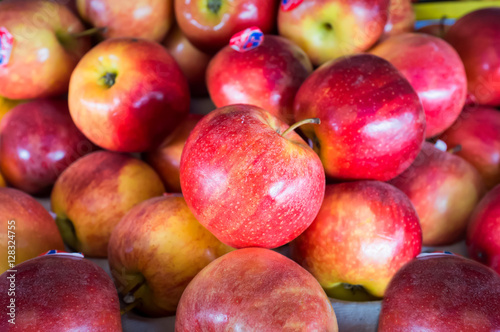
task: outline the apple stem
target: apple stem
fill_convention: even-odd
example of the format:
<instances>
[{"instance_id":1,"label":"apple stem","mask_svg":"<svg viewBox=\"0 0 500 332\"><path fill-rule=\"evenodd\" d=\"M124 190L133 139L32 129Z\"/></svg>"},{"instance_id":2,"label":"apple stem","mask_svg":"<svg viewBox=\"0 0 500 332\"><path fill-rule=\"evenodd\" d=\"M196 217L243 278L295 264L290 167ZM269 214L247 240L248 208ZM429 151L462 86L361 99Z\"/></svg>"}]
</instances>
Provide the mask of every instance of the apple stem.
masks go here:
<instances>
[{"instance_id":1,"label":"apple stem","mask_svg":"<svg viewBox=\"0 0 500 332\"><path fill-rule=\"evenodd\" d=\"M454 154L460 152L462 150L462 146L460 145L456 145L456 146L447 150L448 153Z\"/></svg>"},{"instance_id":2,"label":"apple stem","mask_svg":"<svg viewBox=\"0 0 500 332\"><path fill-rule=\"evenodd\" d=\"M212 13L217 14L219 11L222 5L222 1L220 0L208 0L207 5L208 8Z\"/></svg>"},{"instance_id":3,"label":"apple stem","mask_svg":"<svg viewBox=\"0 0 500 332\"><path fill-rule=\"evenodd\" d=\"M133 278L125 287L122 291L121 289L121 293L126 295L136 290L145 283L145 279L142 274L141 274L134 277Z\"/></svg>"},{"instance_id":4,"label":"apple stem","mask_svg":"<svg viewBox=\"0 0 500 332\"><path fill-rule=\"evenodd\" d=\"M96 27L78 33L74 33L70 35L74 38L79 38L94 35L98 33L104 33L107 29L107 27Z\"/></svg>"},{"instance_id":5,"label":"apple stem","mask_svg":"<svg viewBox=\"0 0 500 332\"><path fill-rule=\"evenodd\" d=\"M285 136L290 132L296 129L296 128L305 124L320 124L320 119L318 118L308 118L310 119L305 119L300 121L293 124L282 133L281 136Z\"/></svg>"},{"instance_id":6,"label":"apple stem","mask_svg":"<svg viewBox=\"0 0 500 332\"><path fill-rule=\"evenodd\" d=\"M440 37L443 38L444 38L445 32L445 22L447 18L447 16L445 15L443 15L440 21L439 26L440 32L439 30L440 34Z\"/></svg>"},{"instance_id":7,"label":"apple stem","mask_svg":"<svg viewBox=\"0 0 500 332\"><path fill-rule=\"evenodd\" d=\"M120 310L120 314L123 315L127 313L133 309L142 302L142 299L138 299L138 300L129 304L122 309Z\"/></svg>"}]
</instances>

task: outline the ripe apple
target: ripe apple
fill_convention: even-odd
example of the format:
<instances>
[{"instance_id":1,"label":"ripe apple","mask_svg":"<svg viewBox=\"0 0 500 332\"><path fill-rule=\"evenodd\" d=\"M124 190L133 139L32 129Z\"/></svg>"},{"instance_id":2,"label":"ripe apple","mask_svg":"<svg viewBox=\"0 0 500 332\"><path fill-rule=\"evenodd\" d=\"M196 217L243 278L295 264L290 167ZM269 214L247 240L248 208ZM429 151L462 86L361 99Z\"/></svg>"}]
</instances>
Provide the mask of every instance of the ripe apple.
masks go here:
<instances>
[{"instance_id":1,"label":"ripe apple","mask_svg":"<svg viewBox=\"0 0 500 332\"><path fill-rule=\"evenodd\" d=\"M54 220L41 204L29 195L18 190L10 188L0 188L0 219L1 227L0 236L1 240L0 245L0 274L9 269L9 263L18 264L37 256L51 249L64 250L64 245ZM15 257L15 260L9 259L9 256Z\"/></svg>"},{"instance_id":2,"label":"ripe apple","mask_svg":"<svg viewBox=\"0 0 500 332\"><path fill-rule=\"evenodd\" d=\"M443 133L439 138L448 144L449 149L461 145L461 150L456 154L469 162L478 169L481 174L488 189L492 189L495 185L500 183L500 112L496 109L485 107L466 107L453 126Z\"/></svg>"},{"instance_id":3,"label":"ripe apple","mask_svg":"<svg viewBox=\"0 0 500 332\"><path fill-rule=\"evenodd\" d=\"M195 219L181 194L169 194L162 197L152 198L138 204L127 213L113 231L110 240L108 250L108 257L111 271L117 288L121 295L130 302L126 297L133 296L133 300L138 302L136 309L149 316L162 316L175 314L176 308L183 291L195 275L213 260L233 250L219 241Z\"/></svg>"},{"instance_id":4,"label":"ripe apple","mask_svg":"<svg viewBox=\"0 0 500 332\"><path fill-rule=\"evenodd\" d=\"M142 38L160 42L164 39L174 19L173 14L173 0L147 0L125 1L103 0L77 0L77 7L81 17L95 27L105 27L106 29L103 34L105 38L130 37Z\"/></svg>"},{"instance_id":5,"label":"ripe apple","mask_svg":"<svg viewBox=\"0 0 500 332\"><path fill-rule=\"evenodd\" d=\"M290 242L307 228L317 214L324 196L325 180L324 170L318 157L299 135L293 131L295 126L290 127L267 111L252 105L237 104L216 109L204 117L196 126L188 138L181 157L180 172L181 188L188 205L198 221L224 243L234 248L253 247L275 248Z\"/></svg>"},{"instance_id":6,"label":"ripe apple","mask_svg":"<svg viewBox=\"0 0 500 332\"><path fill-rule=\"evenodd\" d=\"M381 37L382 41L392 36L407 32L411 32L414 30L414 26L416 18L416 15L412 5L412 0L390 0L389 7L389 11L388 20L384 27L384 31Z\"/></svg>"},{"instance_id":7,"label":"ripe apple","mask_svg":"<svg viewBox=\"0 0 500 332\"><path fill-rule=\"evenodd\" d=\"M304 0L294 9L286 11L281 7L278 14L278 26L279 34L293 41L305 51L314 65L321 65L329 60L365 51L371 47L381 36L388 19L390 0Z\"/></svg>"},{"instance_id":8,"label":"ripe apple","mask_svg":"<svg viewBox=\"0 0 500 332\"><path fill-rule=\"evenodd\" d=\"M154 147L168 135L188 113L190 100L188 83L172 56L160 45L154 42L142 39L124 38L105 40L87 53L78 64L71 77L68 100L71 115L76 125L91 141L105 149L122 152L142 152Z\"/></svg>"},{"instance_id":9,"label":"ripe apple","mask_svg":"<svg viewBox=\"0 0 500 332\"><path fill-rule=\"evenodd\" d=\"M255 26L259 28L265 33L270 33L274 27L278 4L278 0L199 0L195 1L187 0L174 0L175 14L178 25L185 35L194 46L204 52L213 54L229 43L230 38L236 33L247 28Z\"/></svg>"},{"instance_id":10,"label":"ripe apple","mask_svg":"<svg viewBox=\"0 0 500 332\"><path fill-rule=\"evenodd\" d=\"M463 64L458 54L450 45L440 38L424 34L412 33L405 33L389 38L369 52L390 61L408 80L419 96L425 113L426 123L426 139L441 133L451 126L458 117L464 106L467 92L467 80Z\"/></svg>"},{"instance_id":11,"label":"ripe apple","mask_svg":"<svg viewBox=\"0 0 500 332\"><path fill-rule=\"evenodd\" d=\"M0 169L9 184L30 194L45 194L49 191L59 175L72 163L82 156L93 151L97 148L76 128L70 116L66 100L35 100L17 106L5 116L0 126Z\"/></svg>"},{"instance_id":12,"label":"ripe apple","mask_svg":"<svg viewBox=\"0 0 500 332\"><path fill-rule=\"evenodd\" d=\"M24 99L39 98L59 95L67 92L71 73L80 59L90 49L90 41L85 37L78 37L78 33L83 31L84 27L75 15L65 6L53 1L39 0L27 0L23 1L4 1L0 3L0 18L1 26L13 36L13 43L10 58L6 64L0 64L0 95L12 99Z\"/></svg>"},{"instance_id":13,"label":"ripe apple","mask_svg":"<svg viewBox=\"0 0 500 332\"><path fill-rule=\"evenodd\" d=\"M314 277L290 259L276 252L261 248L248 248L231 252L215 260L200 272L187 287L181 298L176 317L176 332L193 331L197 330L210 331L321 331L329 332L338 331L337 320L330 301Z\"/></svg>"},{"instance_id":14,"label":"ripe apple","mask_svg":"<svg viewBox=\"0 0 500 332\"><path fill-rule=\"evenodd\" d=\"M212 100L217 107L242 103L258 106L268 111L285 122L290 124L294 121L293 110L293 104L296 93L302 83L313 70L312 66L306 54L297 46L283 37L270 35L265 35L263 43L254 49L246 52L240 52L233 49L228 45L216 54L210 63L207 72L207 86Z\"/></svg>"},{"instance_id":15,"label":"ripe apple","mask_svg":"<svg viewBox=\"0 0 500 332\"><path fill-rule=\"evenodd\" d=\"M425 115L418 96L410 84L397 69L385 60L371 54L362 54L335 60L319 68L308 77L299 90L295 99L295 119L298 121L309 118L318 118L322 121L320 126L305 125L301 127L302 132L312 141L315 151L319 154L328 177L340 179L371 179L385 181L395 177L409 167L418 154L424 141L425 125Z\"/></svg>"},{"instance_id":16,"label":"ripe apple","mask_svg":"<svg viewBox=\"0 0 500 332\"><path fill-rule=\"evenodd\" d=\"M467 14L456 21L449 29L444 38L456 49L464 64L468 80L468 87L469 91L475 98L480 105L500 106L500 56L500 44L498 41L500 38L500 8L491 7L477 10Z\"/></svg>"},{"instance_id":17,"label":"ripe apple","mask_svg":"<svg viewBox=\"0 0 500 332\"><path fill-rule=\"evenodd\" d=\"M24 101L20 100L11 100L0 96L0 123L1 121L9 111L22 102Z\"/></svg>"},{"instance_id":18,"label":"ripe apple","mask_svg":"<svg viewBox=\"0 0 500 332\"><path fill-rule=\"evenodd\" d=\"M169 136L165 138L165 139L159 147L145 154L145 159L148 164L151 165L162 179L167 192L171 193L176 192L181 193L180 174L180 167L181 155L186 142L189 135L199 121L204 116L197 114L189 114Z\"/></svg>"},{"instance_id":19,"label":"ripe apple","mask_svg":"<svg viewBox=\"0 0 500 332\"><path fill-rule=\"evenodd\" d=\"M56 215L56 222L64 241L70 248L92 257L106 257L109 238L113 229L124 215L136 204L150 198L161 195L164 191L164 187L159 177L149 165L131 156L105 151L97 151L82 157L67 168L56 181L51 196L51 203L52 209Z\"/></svg>"},{"instance_id":20,"label":"ripe apple","mask_svg":"<svg viewBox=\"0 0 500 332\"><path fill-rule=\"evenodd\" d=\"M468 219L484 192L484 185L481 175L473 166L463 159L449 152L439 150L433 144L425 142L420 153L412 165L400 175L389 182L407 195L413 204L418 214L422 230L424 246L436 246L447 245L457 242L465 235Z\"/></svg>"},{"instance_id":21,"label":"ripe apple","mask_svg":"<svg viewBox=\"0 0 500 332\"><path fill-rule=\"evenodd\" d=\"M0 321L0 331L97 331L122 332L119 302L118 297L112 281L102 268L87 259L63 255L47 255L34 258L15 267L16 272L6 272L0 275L0 304L4 311L4 317Z\"/></svg>"},{"instance_id":22,"label":"ripe apple","mask_svg":"<svg viewBox=\"0 0 500 332\"><path fill-rule=\"evenodd\" d=\"M422 233L417 214L411 202L404 193L389 184L377 181L357 181L326 186L325 198L317 216L309 228L292 243L292 257L315 277L330 296L334 296L338 287L362 287L371 294L377 297L382 297L389 282L398 269L420 253L422 246Z\"/></svg>"},{"instance_id":23,"label":"ripe apple","mask_svg":"<svg viewBox=\"0 0 500 332\"><path fill-rule=\"evenodd\" d=\"M405 265L392 279L382 303L378 328L379 332L398 331L500 331L500 276L490 269L476 262L459 256L443 254L439 255L434 255L419 257Z\"/></svg>"}]
</instances>

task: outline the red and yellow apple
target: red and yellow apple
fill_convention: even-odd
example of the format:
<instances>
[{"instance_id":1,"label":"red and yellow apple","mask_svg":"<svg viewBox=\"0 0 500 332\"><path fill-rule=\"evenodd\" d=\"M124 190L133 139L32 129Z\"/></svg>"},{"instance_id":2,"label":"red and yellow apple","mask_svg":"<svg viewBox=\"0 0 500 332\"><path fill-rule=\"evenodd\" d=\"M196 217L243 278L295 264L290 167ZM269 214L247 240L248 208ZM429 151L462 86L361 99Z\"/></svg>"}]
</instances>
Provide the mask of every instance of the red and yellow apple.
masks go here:
<instances>
[{"instance_id":1,"label":"red and yellow apple","mask_svg":"<svg viewBox=\"0 0 500 332\"><path fill-rule=\"evenodd\" d=\"M382 40L386 39L393 36L407 32L411 32L414 30L414 26L416 18L416 15L412 5L412 0L390 0L389 9L388 21L384 27L384 31L381 37Z\"/></svg>"}]
</instances>

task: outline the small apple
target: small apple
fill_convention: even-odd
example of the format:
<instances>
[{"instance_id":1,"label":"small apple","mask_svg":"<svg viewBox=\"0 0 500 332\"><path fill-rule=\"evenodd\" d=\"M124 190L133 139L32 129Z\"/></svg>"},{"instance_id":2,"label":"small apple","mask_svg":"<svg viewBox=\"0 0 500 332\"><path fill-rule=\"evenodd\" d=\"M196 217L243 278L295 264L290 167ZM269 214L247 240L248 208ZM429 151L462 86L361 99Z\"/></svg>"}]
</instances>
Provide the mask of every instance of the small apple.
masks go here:
<instances>
[{"instance_id":1,"label":"small apple","mask_svg":"<svg viewBox=\"0 0 500 332\"><path fill-rule=\"evenodd\" d=\"M389 9L389 13L387 22L384 27L384 31L381 37L381 40L384 40L390 37L407 32L412 32L414 29L415 19L416 21L416 15L412 5L412 0L390 0Z\"/></svg>"}]
</instances>

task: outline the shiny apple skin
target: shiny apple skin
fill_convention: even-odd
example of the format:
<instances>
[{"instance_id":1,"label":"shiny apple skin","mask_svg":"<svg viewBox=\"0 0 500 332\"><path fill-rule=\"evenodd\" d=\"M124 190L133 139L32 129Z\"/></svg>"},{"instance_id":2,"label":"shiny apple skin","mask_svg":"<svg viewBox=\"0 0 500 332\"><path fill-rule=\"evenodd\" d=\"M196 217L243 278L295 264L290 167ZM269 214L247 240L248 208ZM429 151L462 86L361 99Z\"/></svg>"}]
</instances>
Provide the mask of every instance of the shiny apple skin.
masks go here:
<instances>
[{"instance_id":1,"label":"shiny apple skin","mask_svg":"<svg viewBox=\"0 0 500 332\"><path fill-rule=\"evenodd\" d=\"M95 146L77 129L71 118L66 100L37 100L19 105L9 112L0 125L0 170L10 185L31 194L42 194L48 192L58 177L69 165L82 156L96 150Z\"/></svg>"},{"instance_id":2,"label":"shiny apple skin","mask_svg":"<svg viewBox=\"0 0 500 332\"><path fill-rule=\"evenodd\" d=\"M13 332L30 331L95 331L122 332L119 300L111 279L102 268L87 259L63 256L49 255L35 258L16 266L17 272L13 273L6 272L0 276L0 289L4 295L0 297L0 304L5 309L10 303L10 298L15 298L16 313L14 326L8 322L9 316L4 317L0 322L0 330ZM15 275L15 296L11 297L7 296L11 283L7 276Z\"/></svg>"},{"instance_id":3,"label":"shiny apple skin","mask_svg":"<svg viewBox=\"0 0 500 332\"><path fill-rule=\"evenodd\" d=\"M388 19L390 0L304 0L299 6L292 10L285 12L280 8L277 18L279 34L291 40L304 50L314 65L320 65L333 59L365 51L375 44L382 34Z\"/></svg>"},{"instance_id":4,"label":"shiny apple skin","mask_svg":"<svg viewBox=\"0 0 500 332\"><path fill-rule=\"evenodd\" d=\"M485 189L481 175L472 165L462 158L436 148L433 144L425 142L420 153L414 162L407 170L391 181L389 183L401 190L410 198L418 214L422 230L424 246L436 246L447 245L457 242L464 237L469 217L484 193Z\"/></svg>"},{"instance_id":5,"label":"shiny apple skin","mask_svg":"<svg viewBox=\"0 0 500 332\"><path fill-rule=\"evenodd\" d=\"M0 66L0 95L12 99L24 99L41 98L60 95L67 92L71 73L80 59L90 49L90 41L86 38L73 39L70 34L83 31L84 27L75 15L66 7L53 1L25 0L27 1L4 1L0 3L0 18L1 26L6 28L14 36L14 45L9 63L4 66ZM65 45L61 44L61 39L66 40Z\"/></svg>"},{"instance_id":6,"label":"shiny apple skin","mask_svg":"<svg viewBox=\"0 0 500 332\"><path fill-rule=\"evenodd\" d=\"M449 149L461 145L461 150L456 154L469 162L478 169L481 174L488 189L492 188L496 185L500 183L500 112L496 109L485 107L466 107L453 126L443 133L439 138L448 144Z\"/></svg>"},{"instance_id":7,"label":"shiny apple skin","mask_svg":"<svg viewBox=\"0 0 500 332\"><path fill-rule=\"evenodd\" d=\"M250 105L238 104L216 109L205 116L192 131L182 153L180 169L181 188L187 203L199 222L224 243L234 248L251 247L275 248L290 242L308 227L316 215L323 199L325 184L325 174L319 158L297 133L291 131L285 138L281 135L289 126L263 109Z\"/></svg>"},{"instance_id":8,"label":"shiny apple skin","mask_svg":"<svg viewBox=\"0 0 500 332\"><path fill-rule=\"evenodd\" d=\"M467 90L467 79L463 63L455 50L442 39L424 34L406 33L389 38L370 51L370 52L391 62L408 80L419 96L425 113L426 123L426 138L434 137L444 131L453 124L463 109L466 100Z\"/></svg>"},{"instance_id":9,"label":"shiny apple skin","mask_svg":"<svg viewBox=\"0 0 500 332\"><path fill-rule=\"evenodd\" d=\"M279 0L220 0L221 4L220 8L216 14L210 11L207 4L210 0L174 0L175 13L177 22L179 26L185 35L194 46L204 52L213 54L229 43L231 37L236 33L250 27L256 26L261 29L264 33L270 33L274 27Z\"/></svg>"},{"instance_id":10,"label":"shiny apple skin","mask_svg":"<svg viewBox=\"0 0 500 332\"><path fill-rule=\"evenodd\" d=\"M259 248L246 248L229 253L211 263L198 274L188 286L183 294L177 310L175 332L192 331L234 331L238 330L266 332L271 331L318 331L333 332L338 331L337 320L329 299L313 276L287 257L270 250Z\"/></svg>"},{"instance_id":11,"label":"shiny apple skin","mask_svg":"<svg viewBox=\"0 0 500 332\"><path fill-rule=\"evenodd\" d=\"M393 178L408 168L418 154L424 141L425 125L425 115L418 96L407 80L387 61L373 55L363 54L335 60L320 67L308 77L299 90L295 99L294 111L296 121L308 118L319 118L321 122L320 126L304 125L300 129L313 142L315 151L320 155L327 177L347 180L360 179L369 179L385 181Z\"/></svg>"},{"instance_id":12,"label":"shiny apple skin","mask_svg":"<svg viewBox=\"0 0 500 332\"><path fill-rule=\"evenodd\" d=\"M498 41L500 38L500 8L485 8L470 13L462 17L451 26L445 36L446 41L450 43L457 51L463 61L467 75L469 92L472 94L480 105L500 106L500 44Z\"/></svg>"},{"instance_id":13,"label":"shiny apple skin","mask_svg":"<svg viewBox=\"0 0 500 332\"><path fill-rule=\"evenodd\" d=\"M217 53L211 61L207 71L207 84L211 99L217 107L240 103L256 105L268 111L290 125L294 122L293 107L294 98L300 86L313 70L312 65L304 51L290 41L280 36L265 35L263 43L255 49L245 52L238 52L227 46Z\"/></svg>"},{"instance_id":14,"label":"shiny apple skin","mask_svg":"<svg viewBox=\"0 0 500 332\"><path fill-rule=\"evenodd\" d=\"M381 40L384 40L390 37L407 32L413 32L416 18L415 12L412 6L412 0L390 0L388 21L384 27L384 31L381 37Z\"/></svg>"},{"instance_id":15,"label":"shiny apple skin","mask_svg":"<svg viewBox=\"0 0 500 332\"><path fill-rule=\"evenodd\" d=\"M476 262L462 257L450 255L420 257L408 263L395 275L388 288L382 303L378 328L379 332L414 331L433 331L437 332L458 331L470 331L481 332L498 331L500 327L500 277L492 270Z\"/></svg>"},{"instance_id":16,"label":"shiny apple skin","mask_svg":"<svg viewBox=\"0 0 500 332\"><path fill-rule=\"evenodd\" d=\"M330 289L342 283L362 286L371 294L377 297L382 297L390 280L399 268L419 254L422 247L422 233L417 214L410 200L398 189L386 183L375 181L359 181L326 186L325 198L317 216L309 228L292 243L292 258L313 274L325 290Z\"/></svg>"},{"instance_id":17,"label":"shiny apple skin","mask_svg":"<svg viewBox=\"0 0 500 332\"><path fill-rule=\"evenodd\" d=\"M162 46L154 42L142 39L123 38L105 40L87 53L78 64L71 77L68 100L71 115L78 128L95 144L109 150L121 152L142 152L154 147L168 135L189 112L190 95L187 81L176 62ZM102 78L107 73L116 73L116 82L110 88L104 84Z\"/></svg>"},{"instance_id":18,"label":"shiny apple skin","mask_svg":"<svg viewBox=\"0 0 500 332\"><path fill-rule=\"evenodd\" d=\"M54 220L41 204L29 195L16 189L10 188L0 188L0 220L2 227L0 234L2 241L0 244L0 272L2 273L9 269L8 260L8 246L14 245L8 241L15 242L15 263L16 265L52 249L64 250L64 245ZM14 237L8 238L12 233ZM14 223L8 222L14 219ZM7 233L10 229L11 233Z\"/></svg>"}]
</instances>

